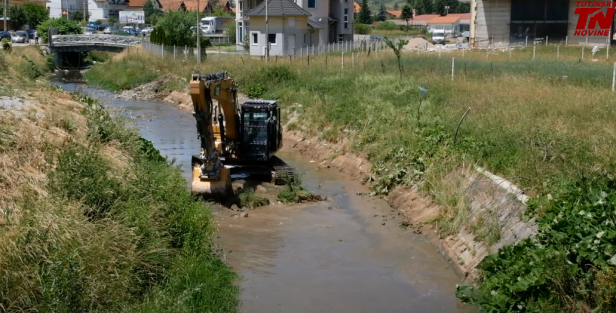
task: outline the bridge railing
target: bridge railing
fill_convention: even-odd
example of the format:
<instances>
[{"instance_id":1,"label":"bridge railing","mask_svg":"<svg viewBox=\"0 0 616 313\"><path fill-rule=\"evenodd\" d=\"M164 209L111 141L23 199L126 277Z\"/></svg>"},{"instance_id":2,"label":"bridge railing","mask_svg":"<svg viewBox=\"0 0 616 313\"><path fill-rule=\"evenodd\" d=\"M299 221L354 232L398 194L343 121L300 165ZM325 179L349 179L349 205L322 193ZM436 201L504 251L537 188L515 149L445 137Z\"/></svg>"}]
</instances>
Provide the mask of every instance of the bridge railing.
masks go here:
<instances>
[{"instance_id":1,"label":"bridge railing","mask_svg":"<svg viewBox=\"0 0 616 313\"><path fill-rule=\"evenodd\" d=\"M90 35L51 35L50 47L57 46L102 45L122 47L128 47L142 44L143 38L131 36L108 35L104 34L94 34Z\"/></svg>"}]
</instances>

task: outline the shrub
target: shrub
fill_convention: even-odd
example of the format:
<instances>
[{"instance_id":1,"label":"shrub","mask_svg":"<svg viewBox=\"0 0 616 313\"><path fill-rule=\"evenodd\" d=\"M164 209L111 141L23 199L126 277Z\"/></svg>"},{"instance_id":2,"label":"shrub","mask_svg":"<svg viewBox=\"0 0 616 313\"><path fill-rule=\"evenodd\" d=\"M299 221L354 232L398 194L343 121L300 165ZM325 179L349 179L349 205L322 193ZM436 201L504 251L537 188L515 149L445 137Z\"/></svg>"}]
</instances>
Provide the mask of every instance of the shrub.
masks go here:
<instances>
[{"instance_id":1,"label":"shrub","mask_svg":"<svg viewBox=\"0 0 616 313\"><path fill-rule=\"evenodd\" d=\"M355 33L358 34L370 34L371 30L371 28L370 26L366 24L356 23L355 26Z\"/></svg>"},{"instance_id":2,"label":"shrub","mask_svg":"<svg viewBox=\"0 0 616 313\"><path fill-rule=\"evenodd\" d=\"M48 41L49 29L54 27L59 35L68 34L82 34L83 32L81 26L77 23L75 21L64 18L52 18L41 23L37 28L37 32L40 38L42 43L47 43Z\"/></svg>"},{"instance_id":3,"label":"shrub","mask_svg":"<svg viewBox=\"0 0 616 313\"><path fill-rule=\"evenodd\" d=\"M9 40L5 38L3 38L0 43L1 43L3 51L7 53L10 53L12 49L12 48L11 44Z\"/></svg>"},{"instance_id":4,"label":"shrub","mask_svg":"<svg viewBox=\"0 0 616 313\"><path fill-rule=\"evenodd\" d=\"M277 199L284 203L299 203L309 201L317 201L321 200L321 197L313 194L306 190L302 185L302 176L298 174L286 176L286 184L284 189L280 190L277 196Z\"/></svg>"},{"instance_id":5,"label":"shrub","mask_svg":"<svg viewBox=\"0 0 616 313\"><path fill-rule=\"evenodd\" d=\"M250 86L246 92L246 95L250 98L259 98L263 95L266 90L266 87L260 84L258 84Z\"/></svg>"},{"instance_id":6,"label":"shrub","mask_svg":"<svg viewBox=\"0 0 616 313\"><path fill-rule=\"evenodd\" d=\"M238 196L239 202L239 207L247 207L253 209L258 207L267 205L270 203L268 199L264 197L257 195L252 188L248 188L239 190Z\"/></svg>"},{"instance_id":7,"label":"shrub","mask_svg":"<svg viewBox=\"0 0 616 313\"><path fill-rule=\"evenodd\" d=\"M394 23L390 21L383 21L375 26L375 29L380 30L397 30L399 27Z\"/></svg>"},{"instance_id":8,"label":"shrub","mask_svg":"<svg viewBox=\"0 0 616 313\"><path fill-rule=\"evenodd\" d=\"M31 79L35 79L43 75L44 74L42 70L30 59L25 56L22 56L23 60L23 61L20 65L20 69L23 74L27 77Z\"/></svg>"}]
</instances>

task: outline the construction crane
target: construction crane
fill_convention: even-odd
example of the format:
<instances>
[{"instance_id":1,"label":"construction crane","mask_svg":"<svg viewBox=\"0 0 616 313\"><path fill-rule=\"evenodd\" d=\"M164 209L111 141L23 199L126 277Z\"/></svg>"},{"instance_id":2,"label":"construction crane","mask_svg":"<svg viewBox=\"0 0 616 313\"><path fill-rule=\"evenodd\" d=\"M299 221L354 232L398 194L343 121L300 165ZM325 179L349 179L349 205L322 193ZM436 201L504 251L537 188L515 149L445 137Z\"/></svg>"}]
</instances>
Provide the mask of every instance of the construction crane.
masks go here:
<instances>
[{"instance_id":1,"label":"construction crane","mask_svg":"<svg viewBox=\"0 0 616 313\"><path fill-rule=\"evenodd\" d=\"M231 174L267 175L269 181L283 185L293 174L293 169L275 155L283 146L280 108L275 100L250 100L238 105L236 82L225 71L213 74L193 74L190 84L190 91L201 149L200 154L192 157L193 178L191 192L210 198L226 197L232 193Z\"/></svg>"}]
</instances>

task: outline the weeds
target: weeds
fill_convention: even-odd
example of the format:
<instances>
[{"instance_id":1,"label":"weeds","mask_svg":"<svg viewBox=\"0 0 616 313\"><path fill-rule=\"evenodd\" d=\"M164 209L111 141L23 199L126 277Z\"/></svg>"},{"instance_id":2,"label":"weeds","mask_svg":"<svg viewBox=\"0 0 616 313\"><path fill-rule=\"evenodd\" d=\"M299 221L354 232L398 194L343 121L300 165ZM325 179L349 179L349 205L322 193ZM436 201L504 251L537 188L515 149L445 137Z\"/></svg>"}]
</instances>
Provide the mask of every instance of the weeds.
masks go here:
<instances>
[{"instance_id":1,"label":"weeds","mask_svg":"<svg viewBox=\"0 0 616 313\"><path fill-rule=\"evenodd\" d=\"M293 175L288 175L286 178L286 184L283 189L279 191L277 195L277 199L284 203L297 203L317 201L321 201L321 196L313 194L306 190L302 185L302 178L300 174L296 173Z\"/></svg>"},{"instance_id":2,"label":"weeds","mask_svg":"<svg viewBox=\"0 0 616 313\"><path fill-rule=\"evenodd\" d=\"M265 197L257 195L252 188L246 188L238 191L239 207L247 207L250 209L255 209L255 208L268 205L271 202Z\"/></svg>"}]
</instances>

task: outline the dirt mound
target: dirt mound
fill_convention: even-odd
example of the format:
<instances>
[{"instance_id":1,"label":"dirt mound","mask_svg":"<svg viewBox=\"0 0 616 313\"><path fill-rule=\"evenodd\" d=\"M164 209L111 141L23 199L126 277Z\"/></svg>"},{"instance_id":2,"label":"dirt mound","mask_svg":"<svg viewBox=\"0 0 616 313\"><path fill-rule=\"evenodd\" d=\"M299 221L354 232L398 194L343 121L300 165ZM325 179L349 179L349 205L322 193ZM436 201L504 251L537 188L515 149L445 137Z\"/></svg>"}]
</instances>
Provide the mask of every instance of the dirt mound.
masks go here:
<instances>
[{"instance_id":1,"label":"dirt mound","mask_svg":"<svg viewBox=\"0 0 616 313\"><path fill-rule=\"evenodd\" d=\"M132 89L123 91L123 92L116 96L116 98L124 100L138 100L147 101L157 99L161 99L171 92L166 91L166 86L173 83L183 81L185 80L174 75L166 75L160 78Z\"/></svg>"},{"instance_id":2,"label":"dirt mound","mask_svg":"<svg viewBox=\"0 0 616 313\"><path fill-rule=\"evenodd\" d=\"M408 44L404 46L405 51L406 50L410 50L418 48L421 49L426 50L426 46L428 50L429 49L434 49L435 45L432 44L426 40L422 38L415 38L410 40Z\"/></svg>"}]
</instances>

